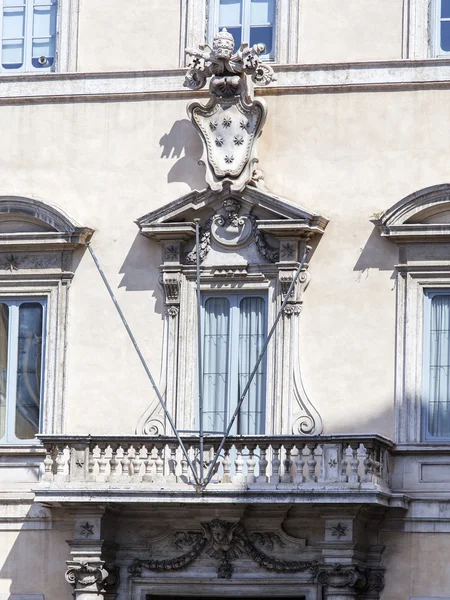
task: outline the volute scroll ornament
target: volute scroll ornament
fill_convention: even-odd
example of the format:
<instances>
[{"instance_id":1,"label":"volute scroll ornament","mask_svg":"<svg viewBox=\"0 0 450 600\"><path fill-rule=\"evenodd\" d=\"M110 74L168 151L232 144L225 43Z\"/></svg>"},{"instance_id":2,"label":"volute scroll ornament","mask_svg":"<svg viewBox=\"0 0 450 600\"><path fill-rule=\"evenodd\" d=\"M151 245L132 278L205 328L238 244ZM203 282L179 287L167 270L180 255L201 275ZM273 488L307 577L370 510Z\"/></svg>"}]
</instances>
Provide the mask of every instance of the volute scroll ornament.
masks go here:
<instances>
[{"instance_id":1,"label":"volute scroll ornament","mask_svg":"<svg viewBox=\"0 0 450 600\"><path fill-rule=\"evenodd\" d=\"M255 166L258 161L256 153L256 142L262 130L268 111L263 100L252 98L247 82L247 75L250 75L253 82L260 85L268 85L275 77L272 68L261 61L260 57L265 51L265 44L256 44L250 48L246 42L242 44L237 52L233 54L234 46L234 38L225 28L214 37L213 46L203 45L197 50L189 48L185 51L188 57L189 66L184 85L194 90L200 89L206 85L208 78L211 78L209 89L210 99L206 106L194 100L188 106L188 113L202 140L204 151L201 161L206 167L206 180L213 191L220 191L227 185L231 191L241 191L251 182L256 185L261 179L260 175L253 181Z\"/></svg>"}]
</instances>

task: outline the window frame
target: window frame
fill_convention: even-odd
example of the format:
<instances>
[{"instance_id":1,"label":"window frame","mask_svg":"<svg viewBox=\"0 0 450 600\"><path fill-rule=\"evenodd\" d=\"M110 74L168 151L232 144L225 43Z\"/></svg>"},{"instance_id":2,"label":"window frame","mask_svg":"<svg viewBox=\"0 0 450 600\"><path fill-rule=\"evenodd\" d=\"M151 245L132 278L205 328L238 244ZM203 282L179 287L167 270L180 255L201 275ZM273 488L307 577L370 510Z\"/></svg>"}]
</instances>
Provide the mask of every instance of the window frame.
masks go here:
<instances>
[{"instance_id":1,"label":"window frame","mask_svg":"<svg viewBox=\"0 0 450 600\"><path fill-rule=\"evenodd\" d=\"M9 329L6 394L5 421L5 435L0 438L0 445L21 445L40 444L37 438L24 439L16 437L15 432L15 411L17 403L17 386L12 390L12 383L17 383L16 376L12 376L12 368L17 367L18 345L18 336L10 337L11 329L18 329L13 333L18 333L19 320L18 311L13 310L12 313L13 318L9 320ZM43 297L19 296L0 296L0 304L5 304L18 309L23 303L37 303L41 304L43 310L42 327L42 358L41 362L40 387L39 422L38 433L41 433L42 427L45 402L45 384L47 337L47 298ZM14 360L10 362L10 356L15 356Z\"/></svg>"},{"instance_id":2,"label":"window frame","mask_svg":"<svg viewBox=\"0 0 450 600\"><path fill-rule=\"evenodd\" d=\"M2 60L2 48L0 45L0 72L7 74L24 73L51 72L55 69L57 57L57 44L58 26L59 4L58 0L47 0L41 4L36 4L34 0L17 0L18 2L22 1L25 12L24 18L23 47L23 62L21 66L17 68L4 68ZM48 38L54 37L55 56L53 58L53 64L46 66L36 67L32 64L33 44L33 39L48 39L33 35L34 15L34 10L36 7L41 8L54 5L56 9L55 30L53 35ZM2 14L0 18L0 39L3 45L3 9L18 8L15 6L3 6L3 0L0 0L2 10ZM9 38L13 41L21 38Z\"/></svg>"},{"instance_id":3,"label":"window frame","mask_svg":"<svg viewBox=\"0 0 450 600\"><path fill-rule=\"evenodd\" d=\"M25 61L21 68L17 69L4 69L1 65L1 59L0 61L0 77L29 76L59 72L77 72L78 37L80 10L80 4L81 0L56 0L57 8L56 24L55 47L55 59L52 66L45 68L25 68ZM0 41L1 39L1 24L2 18L0 14ZM0 48L0 58L1 58L1 46Z\"/></svg>"},{"instance_id":4,"label":"window frame","mask_svg":"<svg viewBox=\"0 0 450 600\"><path fill-rule=\"evenodd\" d=\"M264 291L239 289L235 291L225 290L207 291L201 293L201 332L203 359L202 363L204 369L204 346L205 324L206 311L205 306L208 299L213 298L227 298L230 302L230 317L229 321L230 349L227 358L228 367L227 382L227 402L225 424L225 428L228 427L229 421L237 406L239 398L238 395L238 384L237 377L232 375L237 373L237 369L236 365L238 358L237 350L239 343L240 302L246 298L261 298L264 302L264 324L265 340L267 337L268 331L269 309L268 290ZM267 352L263 360L264 372L264 381L262 393L264 399L262 420L263 426L263 430L251 435L264 435L266 430L267 403L266 400L267 378ZM238 433L238 423L236 420L231 431L231 435L242 435ZM198 396L196 402L196 411L194 419L196 425L198 416ZM225 432L218 431L214 433L220 434ZM235 397L233 401L233 393Z\"/></svg>"},{"instance_id":5,"label":"window frame","mask_svg":"<svg viewBox=\"0 0 450 600\"><path fill-rule=\"evenodd\" d=\"M450 435L446 436L437 436L429 434L429 396L428 394L430 379L429 371L430 367L430 359L431 311L432 301L434 297L443 295L450 296L450 286L448 287L435 288L423 287L423 335L422 358L422 431L421 437L423 441L430 442L450 442Z\"/></svg>"},{"instance_id":6,"label":"window frame","mask_svg":"<svg viewBox=\"0 0 450 600\"><path fill-rule=\"evenodd\" d=\"M431 29L432 29L430 37L431 39L431 49L434 57L446 57L450 56L450 51L444 51L441 47L441 23L444 19L444 21L450 22L450 18L441 19L441 14L442 0L435 0L432 2L431 13Z\"/></svg>"},{"instance_id":7,"label":"window frame","mask_svg":"<svg viewBox=\"0 0 450 600\"><path fill-rule=\"evenodd\" d=\"M208 20L208 37L210 45L217 32L224 27L233 27L230 25L222 24L219 19L220 11L220 0L210 0L210 16ZM241 41L250 43L250 30L252 26L251 19L251 0L240 0L242 9L241 24ZM273 19L272 26L273 32L272 47L271 52L261 55L260 59L274 62L277 42L277 0L274 0ZM235 47L236 52L240 47ZM264 24L260 24L257 26L264 26ZM265 24L270 26L270 23Z\"/></svg>"}]
</instances>

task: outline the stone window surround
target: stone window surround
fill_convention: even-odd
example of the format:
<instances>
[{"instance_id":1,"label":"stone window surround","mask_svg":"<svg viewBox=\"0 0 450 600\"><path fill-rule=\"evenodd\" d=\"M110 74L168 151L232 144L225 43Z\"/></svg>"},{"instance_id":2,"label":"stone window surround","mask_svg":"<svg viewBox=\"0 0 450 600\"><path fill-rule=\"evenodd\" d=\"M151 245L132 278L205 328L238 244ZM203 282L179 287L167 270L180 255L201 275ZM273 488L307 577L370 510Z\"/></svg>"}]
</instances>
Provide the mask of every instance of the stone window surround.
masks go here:
<instances>
[{"instance_id":1,"label":"stone window surround","mask_svg":"<svg viewBox=\"0 0 450 600\"><path fill-rule=\"evenodd\" d=\"M276 0L275 33L275 49L274 56L275 62L282 64L294 64L300 62L300 0ZM186 48L195 48L212 38L209 16L211 12L211 4L217 0L181 0L180 63L181 68L186 64L184 50Z\"/></svg>"},{"instance_id":2,"label":"stone window surround","mask_svg":"<svg viewBox=\"0 0 450 600\"><path fill-rule=\"evenodd\" d=\"M212 209L218 217L225 196L207 189L201 192L195 191L137 220L142 234L160 242L162 246L161 282L165 293L165 322L163 358L159 388L178 427L182 429L192 429L195 415L196 379L195 356L191 348L195 347L196 299L196 265L189 262L182 246L192 244L195 231L192 219L197 211L201 214L204 227ZM256 220L259 230L274 237L280 245L280 255L286 245L295 249L296 256L276 262L264 259L250 265L232 256L217 263L212 259L202 260L201 292L228 291L239 288L242 293L268 293L268 331L274 321L301 257L307 240L317 233L322 234L328 221L323 217L309 213L300 208L259 189L248 187L242 192L231 195L241 203L244 216L255 207L266 212L265 220ZM308 398L301 379L298 341L299 337L299 321L303 294L310 280L306 265L277 329L267 354L266 407L265 435L286 434L319 434L323 428L320 415ZM168 433L157 399L153 398L137 426L137 433L143 435L163 435Z\"/></svg>"},{"instance_id":3,"label":"stone window surround","mask_svg":"<svg viewBox=\"0 0 450 600\"><path fill-rule=\"evenodd\" d=\"M74 274L71 270L72 256L74 250L84 245L94 231L83 227L57 207L27 198L11 196L0 196L0 223L5 220L14 222L29 223L35 225L34 231L6 232L0 233L0 298L44 298L47 304L46 319L45 372L42 384L44 389L41 418L41 432L63 433L64 429L65 367L67 348L67 328L68 300L70 284ZM35 445L27 441L23 444L14 444L15 451L29 452ZM11 448L10 444L1 448Z\"/></svg>"},{"instance_id":4,"label":"stone window surround","mask_svg":"<svg viewBox=\"0 0 450 600\"><path fill-rule=\"evenodd\" d=\"M399 263L396 267L397 275L397 313L395 387L395 441L399 447L444 445L448 444L448 440L426 440L423 434L422 412L423 360L423 317L425 289L450 289L450 265L447 257L450 244L450 225L444 222L432 223L426 221L431 215L450 210L450 183L430 187L411 194L389 209L374 222L379 228L382 235L395 242L399 247Z\"/></svg>"}]
</instances>

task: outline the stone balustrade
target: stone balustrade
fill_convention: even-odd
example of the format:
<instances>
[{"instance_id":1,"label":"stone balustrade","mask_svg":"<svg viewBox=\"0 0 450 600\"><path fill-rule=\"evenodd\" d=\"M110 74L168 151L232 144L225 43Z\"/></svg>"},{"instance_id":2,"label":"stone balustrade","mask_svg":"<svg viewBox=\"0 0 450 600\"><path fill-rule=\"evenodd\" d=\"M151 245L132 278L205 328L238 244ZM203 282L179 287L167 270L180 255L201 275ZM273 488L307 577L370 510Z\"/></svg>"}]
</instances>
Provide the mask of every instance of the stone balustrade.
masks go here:
<instances>
[{"instance_id":1,"label":"stone balustrade","mask_svg":"<svg viewBox=\"0 0 450 600\"><path fill-rule=\"evenodd\" d=\"M228 438L216 464L211 482L206 488L208 492L232 490L244 490L248 492L314 490L369 490L388 491L390 486L390 454L393 444L388 439L375 435L349 435L341 436L249 436ZM67 491L77 489L96 491L104 490L195 491L197 483L175 437L109 436L75 436L39 435L47 451L40 478L39 489ZM206 436L204 442L203 467L206 474L221 440L219 436ZM182 437L194 468L198 470L200 462L198 437Z\"/></svg>"}]
</instances>

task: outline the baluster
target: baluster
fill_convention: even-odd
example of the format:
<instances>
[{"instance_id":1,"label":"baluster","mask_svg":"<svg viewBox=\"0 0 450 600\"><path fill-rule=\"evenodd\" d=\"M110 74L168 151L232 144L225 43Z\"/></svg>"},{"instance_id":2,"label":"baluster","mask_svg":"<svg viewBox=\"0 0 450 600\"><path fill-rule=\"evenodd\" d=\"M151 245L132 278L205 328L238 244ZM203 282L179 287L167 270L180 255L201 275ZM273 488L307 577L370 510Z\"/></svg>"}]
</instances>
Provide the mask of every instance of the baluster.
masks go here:
<instances>
[{"instance_id":1,"label":"baluster","mask_svg":"<svg viewBox=\"0 0 450 600\"><path fill-rule=\"evenodd\" d=\"M259 451L260 457L258 462L259 468L259 474L255 480L259 483L267 483L267 470L268 462L266 457L267 455L267 447L260 441L259 447Z\"/></svg>"},{"instance_id":2,"label":"baluster","mask_svg":"<svg viewBox=\"0 0 450 600\"><path fill-rule=\"evenodd\" d=\"M347 469L349 463L347 459L347 449L344 445L342 449L341 466L341 482L348 482Z\"/></svg>"},{"instance_id":3,"label":"baluster","mask_svg":"<svg viewBox=\"0 0 450 600\"><path fill-rule=\"evenodd\" d=\"M98 460L99 470L98 474L95 478L95 481L100 482L106 482L106 468L108 461L105 456L106 450L106 444L99 444L99 449L100 455Z\"/></svg>"},{"instance_id":4,"label":"baluster","mask_svg":"<svg viewBox=\"0 0 450 600\"><path fill-rule=\"evenodd\" d=\"M359 460L357 455L358 451L358 446L353 446L353 448L350 444L348 448L350 457L350 474L348 478L348 483L358 483L359 481L358 469L359 465Z\"/></svg>"},{"instance_id":5,"label":"baluster","mask_svg":"<svg viewBox=\"0 0 450 600\"><path fill-rule=\"evenodd\" d=\"M283 462L284 468L284 472L281 478L281 482L284 483L292 483L291 468L292 467L291 452L292 448L287 447L285 443L284 447L285 449L285 458Z\"/></svg>"},{"instance_id":6,"label":"baluster","mask_svg":"<svg viewBox=\"0 0 450 600\"><path fill-rule=\"evenodd\" d=\"M111 449L110 468L110 473L108 477L108 482L118 482L119 478L119 474L118 470L120 462L117 458L117 453L119 446L116 444L110 444Z\"/></svg>"},{"instance_id":7,"label":"baluster","mask_svg":"<svg viewBox=\"0 0 450 600\"><path fill-rule=\"evenodd\" d=\"M145 471L142 478L142 482L151 483L153 480L153 465L152 450L148 446L144 446L145 448L145 456L143 460L145 467Z\"/></svg>"},{"instance_id":8,"label":"baluster","mask_svg":"<svg viewBox=\"0 0 450 600\"><path fill-rule=\"evenodd\" d=\"M254 444L247 444L247 448L249 453L247 461L247 481L250 485L256 481L255 472L256 461L254 456L255 446Z\"/></svg>"},{"instance_id":9,"label":"baluster","mask_svg":"<svg viewBox=\"0 0 450 600\"><path fill-rule=\"evenodd\" d=\"M381 462L380 449L376 447L374 449L373 474L374 483L377 485L380 485L381 473Z\"/></svg>"},{"instance_id":10,"label":"baluster","mask_svg":"<svg viewBox=\"0 0 450 600\"><path fill-rule=\"evenodd\" d=\"M130 482L130 467L131 463L130 458L131 454L130 452L131 448L122 447L123 449L123 456L121 460L122 470L120 478L120 482Z\"/></svg>"},{"instance_id":11,"label":"baluster","mask_svg":"<svg viewBox=\"0 0 450 600\"><path fill-rule=\"evenodd\" d=\"M242 483L246 480L243 474L244 459L243 461L242 451L243 449L241 444L235 444L236 452L236 457L235 461L236 473L233 479L233 483Z\"/></svg>"},{"instance_id":12,"label":"baluster","mask_svg":"<svg viewBox=\"0 0 450 600\"><path fill-rule=\"evenodd\" d=\"M54 461L51 455L51 451L47 453L45 458L43 462L44 464L44 473L41 480L49 482L53 481L53 467Z\"/></svg>"},{"instance_id":13,"label":"baluster","mask_svg":"<svg viewBox=\"0 0 450 600\"><path fill-rule=\"evenodd\" d=\"M142 444L140 448L135 448L134 452L134 456L132 459L132 481L136 483L140 483L142 481L141 468L142 463L143 464L144 460L142 456L142 449L143 447Z\"/></svg>"},{"instance_id":14,"label":"baluster","mask_svg":"<svg viewBox=\"0 0 450 600\"><path fill-rule=\"evenodd\" d=\"M93 447L90 446L88 450L88 481L95 481L95 468L97 463L97 459L94 456L95 446Z\"/></svg>"},{"instance_id":15,"label":"baluster","mask_svg":"<svg viewBox=\"0 0 450 600\"><path fill-rule=\"evenodd\" d=\"M314 452L314 455L319 466L319 474L317 478L316 476L316 481L323 482L324 480L324 451L322 445L318 444Z\"/></svg>"},{"instance_id":16,"label":"baluster","mask_svg":"<svg viewBox=\"0 0 450 600\"><path fill-rule=\"evenodd\" d=\"M303 458L303 448L297 445L297 457L295 462L296 470L296 474L294 479L294 483L300 484L305 482L304 472L304 468L305 462Z\"/></svg>"},{"instance_id":17,"label":"baluster","mask_svg":"<svg viewBox=\"0 0 450 600\"><path fill-rule=\"evenodd\" d=\"M189 483L189 466L188 461L184 453L182 451L180 460L181 466L181 475L180 479L185 483ZM189 453L189 449L187 445L184 446Z\"/></svg>"},{"instance_id":18,"label":"baluster","mask_svg":"<svg viewBox=\"0 0 450 600\"><path fill-rule=\"evenodd\" d=\"M307 457L307 468L308 472L307 477L307 481L311 482L315 482L316 478L315 471L317 462L314 455L314 447L311 451L307 444L305 447L305 453Z\"/></svg>"},{"instance_id":19,"label":"baluster","mask_svg":"<svg viewBox=\"0 0 450 600\"><path fill-rule=\"evenodd\" d=\"M65 449L64 447L60 450L56 448L58 453L56 459L57 471L54 480L60 482L66 481L65 466L67 462L67 458L65 456Z\"/></svg>"},{"instance_id":20,"label":"baluster","mask_svg":"<svg viewBox=\"0 0 450 600\"><path fill-rule=\"evenodd\" d=\"M230 452L229 448L225 448L224 451L224 458L222 462L223 470L223 474L222 478L221 483L226 483L224 484L232 483L232 478L230 473L231 467Z\"/></svg>"},{"instance_id":21,"label":"baluster","mask_svg":"<svg viewBox=\"0 0 450 600\"><path fill-rule=\"evenodd\" d=\"M153 481L160 483L164 481L164 469L163 450L164 450L163 446L158 447L155 443L154 448L156 456L155 457L155 462L156 472Z\"/></svg>"},{"instance_id":22,"label":"baluster","mask_svg":"<svg viewBox=\"0 0 450 600\"><path fill-rule=\"evenodd\" d=\"M273 454L271 463L272 465L272 473L270 477L270 483L274 484L278 484L280 480L279 471L281 463L279 459L280 445L278 444L272 444L272 452Z\"/></svg>"},{"instance_id":23,"label":"baluster","mask_svg":"<svg viewBox=\"0 0 450 600\"><path fill-rule=\"evenodd\" d=\"M170 456L168 464L169 473L167 477L167 481L172 483L176 483L178 478L177 479L176 471L177 463L176 452L178 445L177 443L169 443Z\"/></svg>"},{"instance_id":24,"label":"baluster","mask_svg":"<svg viewBox=\"0 0 450 600\"><path fill-rule=\"evenodd\" d=\"M373 468L372 451L366 447L366 457L364 461L364 463L365 481L368 482L372 483L373 481Z\"/></svg>"}]
</instances>

